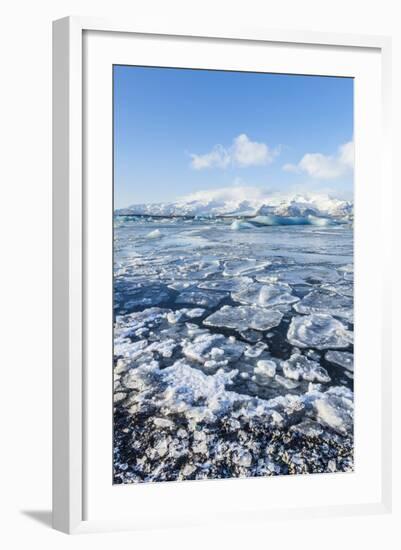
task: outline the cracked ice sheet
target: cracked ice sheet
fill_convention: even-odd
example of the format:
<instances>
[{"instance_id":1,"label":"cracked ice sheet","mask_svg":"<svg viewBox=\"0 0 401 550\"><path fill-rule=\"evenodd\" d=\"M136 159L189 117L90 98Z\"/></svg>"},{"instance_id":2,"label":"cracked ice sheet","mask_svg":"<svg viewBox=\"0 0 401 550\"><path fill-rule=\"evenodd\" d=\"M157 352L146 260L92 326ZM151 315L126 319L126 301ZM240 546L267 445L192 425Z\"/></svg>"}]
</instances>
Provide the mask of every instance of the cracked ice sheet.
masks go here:
<instances>
[{"instance_id":1,"label":"cracked ice sheet","mask_svg":"<svg viewBox=\"0 0 401 550\"><path fill-rule=\"evenodd\" d=\"M345 348L349 346L353 341L353 336L352 332L348 331L343 323L327 314L315 314L301 316L293 316L287 335L288 340L292 345L304 348L309 347L318 349Z\"/></svg>"},{"instance_id":2,"label":"cracked ice sheet","mask_svg":"<svg viewBox=\"0 0 401 550\"><path fill-rule=\"evenodd\" d=\"M279 325L283 316L281 312L271 309L263 308L255 306L223 306L222 308L211 315L204 320L204 324L209 326L230 328L240 331L251 329L262 331L268 330Z\"/></svg>"}]
</instances>

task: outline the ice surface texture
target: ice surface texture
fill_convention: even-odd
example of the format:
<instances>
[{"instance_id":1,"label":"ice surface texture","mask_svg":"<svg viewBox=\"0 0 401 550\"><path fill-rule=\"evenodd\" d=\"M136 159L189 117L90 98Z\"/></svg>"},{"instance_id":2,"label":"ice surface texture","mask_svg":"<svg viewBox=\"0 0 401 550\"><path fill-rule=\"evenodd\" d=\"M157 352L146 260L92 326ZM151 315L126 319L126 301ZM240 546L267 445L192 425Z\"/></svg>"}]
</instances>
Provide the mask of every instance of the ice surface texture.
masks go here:
<instances>
[{"instance_id":1,"label":"ice surface texture","mask_svg":"<svg viewBox=\"0 0 401 550\"><path fill-rule=\"evenodd\" d=\"M345 471L353 470L353 346L352 329L353 295L352 228L342 222L351 219L351 209L344 203L304 201L300 199L284 204L254 206L253 215L319 218L315 223L271 226L239 219L115 218L114 314L114 483L121 483ZM162 214L175 207L158 205ZM199 204L187 206L191 212L201 208ZM238 209L250 210L250 205L237 205ZM142 213L151 213L145 204Z\"/></svg>"}]
</instances>

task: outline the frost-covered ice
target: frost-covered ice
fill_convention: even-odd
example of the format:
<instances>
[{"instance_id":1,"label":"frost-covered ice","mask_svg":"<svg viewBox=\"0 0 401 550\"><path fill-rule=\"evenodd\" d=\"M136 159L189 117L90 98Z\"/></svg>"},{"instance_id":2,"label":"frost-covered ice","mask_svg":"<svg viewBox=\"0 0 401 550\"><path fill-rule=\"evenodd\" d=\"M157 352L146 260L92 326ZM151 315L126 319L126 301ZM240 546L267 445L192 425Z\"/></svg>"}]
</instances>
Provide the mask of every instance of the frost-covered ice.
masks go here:
<instances>
[{"instance_id":1,"label":"frost-covered ice","mask_svg":"<svg viewBox=\"0 0 401 550\"><path fill-rule=\"evenodd\" d=\"M352 322L353 300L352 229L343 222L353 217L349 205L329 201L309 202L298 199L284 204L260 205L253 211L254 215L309 219L300 225L264 225L238 216L232 219L187 219L132 217L115 219L114 320L114 481L118 483L346 471L353 470L353 370ZM238 209L249 210L244 216L252 214L250 206L237 204ZM171 206L165 206L153 214L163 215ZM153 210L143 206L142 213L151 214ZM189 204L188 211L199 206Z\"/></svg>"},{"instance_id":2,"label":"frost-covered ice","mask_svg":"<svg viewBox=\"0 0 401 550\"><path fill-rule=\"evenodd\" d=\"M310 347L319 349L342 348L348 347L353 341L352 332L346 329L345 325L328 314L312 314L303 316L294 316L289 327L287 338L292 345L304 348Z\"/></svg>"}]
</instances>

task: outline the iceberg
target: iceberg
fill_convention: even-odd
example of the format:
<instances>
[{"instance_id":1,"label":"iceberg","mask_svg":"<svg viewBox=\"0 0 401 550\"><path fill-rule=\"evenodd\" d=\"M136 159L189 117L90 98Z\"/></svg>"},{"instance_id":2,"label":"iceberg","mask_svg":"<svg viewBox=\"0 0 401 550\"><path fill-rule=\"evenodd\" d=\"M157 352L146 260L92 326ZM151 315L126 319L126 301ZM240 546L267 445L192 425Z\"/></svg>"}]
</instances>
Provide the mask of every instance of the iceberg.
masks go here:
<instances>
[{"instance_id":1,"label":"iceberg","mask_svg":"<svg viewBox=\"0 0 401 550\"><path fill-rule=\"evenodd\" d=\"M305 225L326 226L335 224L340 223L333 219L325 218L321 218L314 216L309 215L307 216L288 216L266 215L259 215L252 218L252 222L257 225L272 226L297 225Z\"/></svg>"},{"instance_id":2,"label":"iceberg","mask_svg":"<svg viewBox=\"0 0 401 550\"><path fill-rule=\"evenodd\" d=\"M241 220L236 220L231 224L230 229L236 231L243 229L247 229L255 227L254 226L254 225L248 222L240 221Z\"/></svg>"},{"instance_id":3,"label":"iceberg","mask_svg":"<svg viewBox=\"0 0 401 550\"><path fill-rule=\"evenodd\" d=\"M162 238L162 234L160 230L159 229L155 229L147 234L147 238L152 239Z\"/></svg>"}]
</instances>

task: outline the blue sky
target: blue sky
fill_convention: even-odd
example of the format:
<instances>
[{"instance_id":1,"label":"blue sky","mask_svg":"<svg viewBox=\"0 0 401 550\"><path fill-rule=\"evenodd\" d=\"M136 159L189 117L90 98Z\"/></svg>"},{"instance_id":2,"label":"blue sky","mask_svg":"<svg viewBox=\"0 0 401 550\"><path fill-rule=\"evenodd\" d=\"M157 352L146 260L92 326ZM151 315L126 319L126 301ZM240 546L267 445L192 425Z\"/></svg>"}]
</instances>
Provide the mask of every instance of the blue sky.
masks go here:
<instances>
[{"instance_id":1,"label":"blue sky","mask_svg":"<svg viewBox=\"0 0 401 550\"><path fill-rule=\"evenodd\" d=\"M136 203L169 201L199 191L233 187L255 187L282 193L297 191L326 192L342 198L352 198L353 136L353 79L341 78L141 67L114 66L114 193L116 209Z\"/></svg>"}]
</instances>

